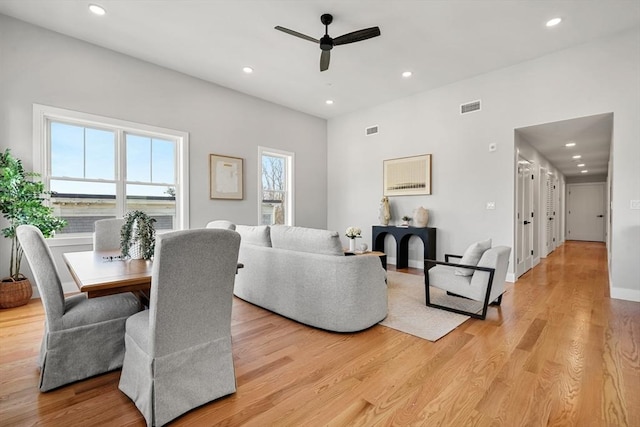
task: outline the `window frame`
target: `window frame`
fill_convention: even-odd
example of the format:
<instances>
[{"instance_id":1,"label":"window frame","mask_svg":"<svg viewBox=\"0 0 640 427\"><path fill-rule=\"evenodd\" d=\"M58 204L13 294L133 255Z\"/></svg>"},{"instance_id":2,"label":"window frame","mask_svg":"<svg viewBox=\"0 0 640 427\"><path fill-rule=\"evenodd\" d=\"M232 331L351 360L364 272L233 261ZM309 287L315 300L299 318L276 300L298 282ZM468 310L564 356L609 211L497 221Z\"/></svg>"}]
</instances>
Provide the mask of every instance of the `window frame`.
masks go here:
<instances>
[{"instance_id":1,"label":"window frame","mask_svg":"<svg viewBox=\"0 0 640 427\"><path fill-rule=\"evenodd\" d=\"M257 224L262 224L262 197L263 193L262 180L262 159L263 155L271 155L284 158L286 170L286 186L287 202L285 207L286 211L289 215L284 214L286 219L285 224L291 226L295 225L295 213L294 209L295 185L294 173L295 157L295 153L291 152L262 146L258 146L258 172L257 176L258 182Z\"/></svg>"},{"instance_id":2,"label":"window frame","mask_svg":"<svg viewBox=\"0 0 640 427\"><path fill-rule=\"evenodd\" d=\"M111 130L123 136L127 133L155 138L171 139L176 141L176 169L175 173L176 205L175 230L189 229L189 134L186 132L81 112L38 104L33 104L33 171L40 174L46 190L49 189L51 147L48 122L55 121L81 126ZM58 236L47 239L49 246L58 246L92 244L92 233L78 233ZM125 156L120 143L116 142L116 186L126 186L126 178L120 169L126 166L123 163ZM121 198L116 198L116 202L118 215L125 211L125 200Z\"/></svg>"}]
</instances>

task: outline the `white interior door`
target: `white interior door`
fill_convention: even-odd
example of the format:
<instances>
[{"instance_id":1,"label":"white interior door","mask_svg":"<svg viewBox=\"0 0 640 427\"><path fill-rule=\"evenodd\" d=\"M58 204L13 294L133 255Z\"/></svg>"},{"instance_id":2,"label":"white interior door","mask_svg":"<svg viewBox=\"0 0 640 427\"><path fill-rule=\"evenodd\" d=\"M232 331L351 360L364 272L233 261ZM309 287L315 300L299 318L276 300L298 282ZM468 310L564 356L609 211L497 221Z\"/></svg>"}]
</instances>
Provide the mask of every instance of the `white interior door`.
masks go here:
<instances>
[{"instance_id":1,"label":"white interior door","mask_svg":"<svg viewBox=\"0 0 640 427\"><path fill-rule=\"evenodd\" d=\"M546 173L544 176L544 186L543 199L545 206L546 217L544 219L543 255L545 257L555 249L556 222L556 209L555 205L556 199L556 187L553 176Z\"/></svg>"},{"instance_id":2,"label":"white interior door","mask_svg":"<svg viewBox=\"0 0 640 427\"><path fill-rule=\"evenodd\" d=\"M517 226L516 232L518 240L516 258L516 272L518 278L532 267L534 250L533 249L533 183L532 167L531 163L519 156L518 169L516 222Z\"/></svg>"},{"instance_id":3,"label":"white interior door","mask_svg":"<svg viewBox=\"0 0 640 427\"><path fill-rule=\"evenodd\" d=\"M604 183L592 183L588 184L570 184L567 186L568 190L567 211L567 238L571 240L596 241L604 242L605 238L605 210Z\"/></svg>"}]
</instances>

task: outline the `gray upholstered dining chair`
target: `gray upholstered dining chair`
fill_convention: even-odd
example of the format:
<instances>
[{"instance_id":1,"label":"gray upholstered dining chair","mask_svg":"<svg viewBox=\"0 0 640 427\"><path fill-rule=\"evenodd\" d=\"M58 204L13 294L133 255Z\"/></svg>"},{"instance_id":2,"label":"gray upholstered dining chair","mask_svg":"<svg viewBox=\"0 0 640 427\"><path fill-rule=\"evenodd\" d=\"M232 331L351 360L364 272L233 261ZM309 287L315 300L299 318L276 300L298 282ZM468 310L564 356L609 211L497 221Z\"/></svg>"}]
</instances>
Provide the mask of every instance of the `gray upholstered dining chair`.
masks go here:
<instances>
[{"instance_id":1,"label":"gray upholstered dining chair","mask_svg":"<svg viewBox=\"0 0 640 427\"><path fill-rule=\"evenodd\" d=\"M95 221L94 225L93 244L93 250L97 251L120 250L120 241L121 229L125 222L124 218L109 218Z\"/></svg>"},{"instance_id":2,"label":"gray upholstered dining chair","mask_svg":"<svg viewBox=\"0 0 640 427\"><path fill-rule=\"evenodd\" d=\"M51 253L40 230L32 225L22 225L17 228L17 237L29 264L43 304L45 313L45 327L40 356L40 391L46 391L79 380L119 368L122 364L124 353L124 342L125 322L128 317L140 310L139 300L132 294L126 293L89 299L83 293L65 298L56 266Z\"/></svg>"},{"instance_id":3,"label":"gray upholstered dining chair","mask_svg":"<svg viewBox=\"0 0 640 427\"><path fill-rule=\"evenodd\" d=\"M468 254L473 248L472 244L463 256L445 254L445 262L425 259L425 283L426 305L485 320L489 304L500 305L505 288L505 283L511 248L504 246L498 246L483 250L475 256L471 256L471 263ZM430 287L434 287L444 290L453 295L482 302L482 313L478 313L434 303L431 298ZM457 258L461 259L460 263L449 262L449 258Z\"/></svg>"},{"instance_id":4,"label":"gray upholstered dining chair","mask_svg":"<svg viewBox=\"0 0 640 427\"><path fill-rule=\"evenodd\" d=\"M224 229L235 230L237 226L233 223L227 220L213 220L215 221L210 221L205 227L205 228L210 229L215 228L220 229Z\"/></svg>"},{"instance_id":5,"label":"gray upholstered dining chair","mask_svg":"<svg viewBox=\"0 0 640 427\"><path fill-rule=\"evenodd\" d=\"M235 392L236 386L230 329L233 291L240 241L240 235L234 231L221 229L195 229L167 233L158 237L154 255L149 309L129 318L126 325L125 342L126 351L119 386L120 390L131 398L149 425L163 425L186 412L215 399Z\"/></svg>"}]
</instances>

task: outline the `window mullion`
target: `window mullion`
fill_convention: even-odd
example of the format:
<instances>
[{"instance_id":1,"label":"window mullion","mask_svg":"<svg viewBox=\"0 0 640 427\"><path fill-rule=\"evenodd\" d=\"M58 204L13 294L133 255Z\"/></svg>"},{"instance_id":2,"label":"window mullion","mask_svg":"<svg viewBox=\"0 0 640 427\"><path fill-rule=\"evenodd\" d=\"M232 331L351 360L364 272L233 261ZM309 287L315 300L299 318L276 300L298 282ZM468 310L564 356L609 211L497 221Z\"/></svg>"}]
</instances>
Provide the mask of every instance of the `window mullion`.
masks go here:
<instances>
[{"instance_id":1,"label":"window mullion","mask_svg":"<svg viewBox=\"0 0 640 427\"><path fill-rule=\"evenodd\" d=\"M126 210L126 143L125 132L119 129L116 133L116 153L117 157L116 168L116 175L117 179L116 188L116 209L118 217L124 217Z\"/></svg>"}]
</instances>

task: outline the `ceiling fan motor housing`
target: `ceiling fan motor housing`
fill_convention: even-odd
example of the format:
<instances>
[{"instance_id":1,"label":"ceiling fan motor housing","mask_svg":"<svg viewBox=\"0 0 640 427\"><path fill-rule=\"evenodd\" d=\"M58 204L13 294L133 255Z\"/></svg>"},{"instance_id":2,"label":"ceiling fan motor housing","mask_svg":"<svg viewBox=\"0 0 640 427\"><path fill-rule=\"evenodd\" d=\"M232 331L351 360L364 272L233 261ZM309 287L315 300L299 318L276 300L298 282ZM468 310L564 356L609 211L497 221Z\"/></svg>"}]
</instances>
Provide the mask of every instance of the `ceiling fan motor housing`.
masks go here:
<instances>
[{"instance_id":1,"label":"ceiling fan motor housing","mask_svg":"<svg viewBox=\"0 0 640 427\"><path fill-rule=\"evenodd\" d=\"M332 49L334 47L334 43L332 38L330 36L326 35L320 39L320 47L323 51L327 51Z\"/></svg>"}]
</instances>

